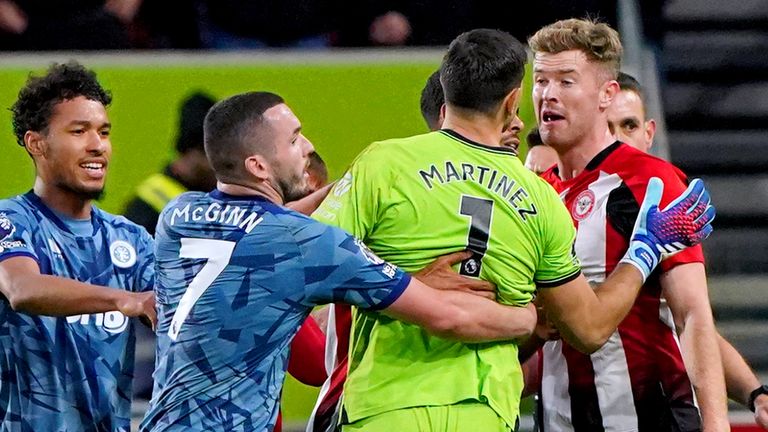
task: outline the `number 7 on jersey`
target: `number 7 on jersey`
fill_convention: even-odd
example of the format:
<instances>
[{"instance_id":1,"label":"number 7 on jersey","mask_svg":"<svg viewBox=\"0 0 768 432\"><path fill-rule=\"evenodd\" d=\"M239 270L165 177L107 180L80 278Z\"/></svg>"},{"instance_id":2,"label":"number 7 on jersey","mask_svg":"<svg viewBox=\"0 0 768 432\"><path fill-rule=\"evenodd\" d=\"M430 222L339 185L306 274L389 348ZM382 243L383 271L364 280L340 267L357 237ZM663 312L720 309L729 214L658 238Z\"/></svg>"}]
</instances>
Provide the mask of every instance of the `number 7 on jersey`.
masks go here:
<instances>
[{"instance_id":1,"label":"number 7 on jersey","mask_svg":"<svg viewBox=\"0 0 768 432\"><path fill-rule=\"evenodd\" d=\"M207 259L207 261L191 282L180 300L172 319L168 334L171 340L176 341L182 324L189 314L193 306L229 263L231 257L236 244L235 242L222 240L191 238L180 238L181 244L179 254L180 258L201 259Z\"/></svg>"}]
</instances>

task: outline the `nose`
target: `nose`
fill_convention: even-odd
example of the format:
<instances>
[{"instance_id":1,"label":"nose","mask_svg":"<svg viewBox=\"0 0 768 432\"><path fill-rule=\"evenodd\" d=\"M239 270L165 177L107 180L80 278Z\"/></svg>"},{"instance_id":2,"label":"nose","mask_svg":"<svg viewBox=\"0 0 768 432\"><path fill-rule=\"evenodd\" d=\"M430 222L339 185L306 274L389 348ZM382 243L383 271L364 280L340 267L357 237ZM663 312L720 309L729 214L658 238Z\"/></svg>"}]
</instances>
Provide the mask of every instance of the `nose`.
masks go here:
<instances>
[{"instance_id":1,"label":"nose","mask_svg":"<svg viewBox=\"0 0 768 432\"><path fill-rule=\"evenodd\" d=\"M304 138L304 148L305 156L307 156L312 153L316 151L312 143L305 136Z\"/></svg>"},{"instance_id":2,"label":"nose","mask_svg":"<svg viewBox=\"0 0 768 432\"><path fill-rule=\"evenodd\" d=\"M98 131L89 131L87 135L87 143L86 150L90 153L99 155L103 153L107 150L110 145L110 142L108 136L104 136Z\"/></svg>"}]
</instances>

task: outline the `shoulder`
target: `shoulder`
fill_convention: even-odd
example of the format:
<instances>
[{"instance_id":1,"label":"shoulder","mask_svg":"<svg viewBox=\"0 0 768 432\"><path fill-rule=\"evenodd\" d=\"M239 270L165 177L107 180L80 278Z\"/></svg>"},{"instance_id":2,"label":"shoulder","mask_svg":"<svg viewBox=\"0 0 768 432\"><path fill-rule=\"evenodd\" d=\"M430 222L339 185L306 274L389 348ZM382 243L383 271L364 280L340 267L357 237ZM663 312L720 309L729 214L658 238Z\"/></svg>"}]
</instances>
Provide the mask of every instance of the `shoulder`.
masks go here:
<instances>
[{"instance_id":1,"label":"shoulder","mask_svg":"<svg viewBox=\"0 0 768 432\"><path fill-rule=\"evenodd\" d=\"M634 178L634 179L646 181L653 177L659 177L665 182L672 180L677 180L685 182L687 177L680 169L671 163L663 159L636 149L628 145L623 145L605 162L613 171L619 172L624 179Z\"/></svg>"},{"instance_id":2,"label":"shoulder","mask_svg":"<svg viewBox=\"0 0 768 432\"><path fill-rule=\"evenodd\" d=\"M22 195L19 195L14 197L0 200L0 222L6 222L34 224L40 220L39 212L37 212L35 206Z\"/></svg>"}]
</instances>

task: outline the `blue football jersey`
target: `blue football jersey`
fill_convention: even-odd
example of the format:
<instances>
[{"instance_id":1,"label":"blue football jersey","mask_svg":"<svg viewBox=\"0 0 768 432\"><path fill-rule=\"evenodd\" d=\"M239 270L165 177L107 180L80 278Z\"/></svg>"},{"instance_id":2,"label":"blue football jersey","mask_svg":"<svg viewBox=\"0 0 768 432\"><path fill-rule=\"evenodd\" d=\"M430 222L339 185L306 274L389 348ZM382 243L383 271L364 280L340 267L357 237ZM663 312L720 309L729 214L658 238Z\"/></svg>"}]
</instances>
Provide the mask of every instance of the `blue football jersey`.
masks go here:
<instances>
[{"instance_id":1,"label":"blue football jersey","mask_svg":"<svg viewBox=\"0 0 768 432\"><path fill-rule=\"evenodd\" d=\"M410 277L394 266L381 260L356 239L340 229L328 226L259 197L235 197L215 191L208 194L193 192L183 194L163 210L156 233L158 325L158 347L154 394L140 431L271 431L275 423L280 390L283 384L291 339L315 305L340 301L369 309L385 308L398 298L410 281Z\"/></svg>"},{"instance_id":2,"label":"blue football jersey","mask_svg":"<svg viewBox=\"0 0 768 432\"><path fill-rule=\"evenodd\" d=\"M130 408L135 336L133 322L119 312L111 312L65 317L48 317L12 311L7 299L0 300L0 368L0 431L128 431L130 427ZM145 230L122 217L109 214L94 207L91 214L92 232L87 236L78 236L35 195L30 193L0 201L0 261L16 256L25 256L37 260L41 273L129 291L143 291L152 289L154 282L154 247L152 239Z\"/></svg>"}]
</instances>

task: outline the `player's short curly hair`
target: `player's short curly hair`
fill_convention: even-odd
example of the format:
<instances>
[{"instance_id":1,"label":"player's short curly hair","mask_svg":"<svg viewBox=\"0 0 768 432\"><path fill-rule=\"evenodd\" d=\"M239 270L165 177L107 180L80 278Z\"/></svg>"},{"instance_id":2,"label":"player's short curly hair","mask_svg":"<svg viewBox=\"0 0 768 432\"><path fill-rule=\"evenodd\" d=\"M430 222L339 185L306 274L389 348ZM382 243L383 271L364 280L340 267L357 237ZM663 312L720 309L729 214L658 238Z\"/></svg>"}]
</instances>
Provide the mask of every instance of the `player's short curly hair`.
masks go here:
<instances>
[{"instance_id":1,"label":"player's short curly hair","mask_svg":"<svg viewBox=\"0 0 768 432\"><path fill-rule=\"evenodd\" d=\"M71 61L63 64L54 64L50 67L45 75L41 77L30 75L25 85L20 91L17 100L11 108L14 133L19 145L24 146L24 136L27 131L43 132L47 129L55 106L60 102L82 96L88 99L102 103L105 107L109 105L112 99L111 94L100 85L94 72L87 69L75 61Z\"/></svg>"}]
</instances>

